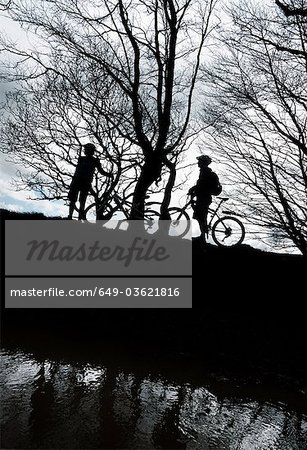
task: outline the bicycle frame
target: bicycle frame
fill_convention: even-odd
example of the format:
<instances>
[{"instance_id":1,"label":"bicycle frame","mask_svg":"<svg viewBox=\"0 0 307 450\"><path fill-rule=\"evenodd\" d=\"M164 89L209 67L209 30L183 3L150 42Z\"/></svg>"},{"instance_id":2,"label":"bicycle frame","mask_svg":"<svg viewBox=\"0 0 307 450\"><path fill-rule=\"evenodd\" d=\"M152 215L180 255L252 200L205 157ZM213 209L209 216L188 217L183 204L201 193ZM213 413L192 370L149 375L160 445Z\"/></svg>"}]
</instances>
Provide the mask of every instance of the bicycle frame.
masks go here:
<instances>
[{"instance_id":1,"label":"bicycle frame","mask_svg":"<svg viewBox=\"0 0 307 450\"><path fill-rule=\"evenodd\" d=\"M109 207L112 216L118 211L122 212L124 214L125 218L120 220L129 220L130 214L130 210L132 206L132 202L128 201L128 198L132 196L134 194L132 193L127 196L128 197L122 198L116 193L114 193L111 199L105 201L99 206L98 210ZM113 200L116 206L112 206L111 203ZM146 211L145 209L145 214L144 219L146 219Z\"/></svg>"},{"instance_id":2,"label":"bicycle frame","mask_svg":"<svg viewBox=\"0 0 307 450\"><path fill-rule=\"evenodd\" d=\"M223 197L218 200L220 200L216 208L215 209L209 208L208 211L210 214L210 220L208 224L208 228L211 229L212 227L212 222L213 222L215 218L220 219L221 217L218 213L219 210L224 202L228 200L228 198L224 197Z\"/></svg>"},{"instance_id":3,"label":"bicycle frame","mask_svg":"<svg viewBox=\"0 0 307 450\"><path fill-rule=\"evenodd\" d=\"M209 208L208 211L210 214L210 220L208 224L208 227L211 228L212 223L217 216L218 220L221 216L218 213L219 210L224 202L228 200L228 198L224 197L220 198L219 197L219 202L216 208L215 209ZM178 220L180 220L180 218L184 211L191 205L193 209L193 199L191 198L181 210L182 211L180 215L178 216Z\"/></svg>"},{"instance_id":4,"label":"bicycle frame","mask_svg":"<svg viewBox=\"0 0 307 450\"><path fill-rule=\"evenodd\" d=\"M131 206L130 202L127 201L127 199L122 199L117 195L119 194L114 194L113 199L117 207L113 212L120 211L125 215L126 219L130 218L129 217L129 213L128 211L124 206L124 205L129 206Z\"/></svg>"},{"instance_id":5,"label":"bicycle frame","mask_svg":"<svg viewBox=\"0 0 307 450\"><path fill-rule=\"evenodd\" d=\"M111 199L107 200L104 200L97 210L100 210L109 207L110 211L111 217L118 211L122 212L126 218L121 220L128 220L130 213L130 209L132 205L132 202L128 201L128 197L130 197L134 194L129 194L126 198L122 199L117 193L114 193ZM217 212L221 209L221 205L229 199L225 197L219 198L219 199L218 205L214 209L210 208L207 210L210 214L210 220L208 223L208 227L210 230L216 217L218 219L222 216ZM180 213L176 220L181 220L182 215L190 215L186 211L189 206L193 206L193 199L191 198L182 208L178 208L178 212L180 209ZM112 206L111 203L113 200L116 206ZM151 203L147 204L150 208ZM146 219L146 210L144 219Z\"/></svg>"}]
</instances>

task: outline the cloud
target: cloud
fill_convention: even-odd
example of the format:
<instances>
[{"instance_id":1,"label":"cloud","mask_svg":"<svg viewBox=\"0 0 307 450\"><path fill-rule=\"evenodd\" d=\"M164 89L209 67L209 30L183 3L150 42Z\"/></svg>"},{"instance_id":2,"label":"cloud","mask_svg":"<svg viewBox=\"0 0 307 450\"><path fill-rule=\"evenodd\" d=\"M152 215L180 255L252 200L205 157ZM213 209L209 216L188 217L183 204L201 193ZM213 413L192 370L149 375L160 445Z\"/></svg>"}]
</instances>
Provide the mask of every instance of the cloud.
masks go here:
<instances>
[{"instance_id":1,"label":"cloud","mask_svg":"<svg viewBox=\"0 0 307 450\"><path fill-rule=\"evenodd\" d=\"M5 209L16 212L24 212L24 206L18 205L14 203L9 203L0 200L0 207L1 209Z\"/></svg>"},{"instance_id":2,"label":"cloud","mask_svg":"<svg viewBox=\"0 0 307 450\"><path fill-rule=\"evenodd\" d=\"M45 215L52 216L67 216L68 212L68 208L62 201L53 201L43 200L39 201L35 200L30 200L29 197L35 197L35 194L25 190L17 191L12 182L13 178L16 178L16 173L19 168L17 164L14 164L7 161L7 155L0 153L0 208L16 211L30 212L32 211L44 213Z\"/></svg>"},{"instance_id":3,"label":"cloud","mask_svg":"<svg viewBox=\"0 0 307 450\"><path fill-rule=\"evenodd\" d=\"M0 16L0 33L2 38L19 48L25 50L30 49L34 49L38 43L38 39L35 33L27 31L26 28L22 28L20 24L3 13ZM7 73L7 64L14 62L21 58L4 51L1 52L0 67L0 105L5 101L5 93L8 91L14 90L17 85L14 81L9 82L5 80L5 76L11 75Z\"/></svg>"},{"instance_id":4,"label":"cloud","mask_svg":"<svg viewBox=\"0 0 307 450\"><path fill-rule=\"evenodd\" d=\"M0 195L0 208L17 211L28 212L39 212L44 214L48 216L61 216L65 217L68 213L68 206L64 205L64 203L60 201L36 200L32 200L28 198L30 194L23 191L19 192L10 191L6 188L6 193ZM1 184L0 188L2 191L3 184Z\"/></svg>"},{"instance_id":5,"label":"cloud","mask_svg":"<svg viewBox=\"0 0 307 450\"><path fill-rule=\"evenodd\" d=\"M28 199L31 195L31 191L18 191L14 190L9 180L1 180L0 183L0 207L4 209L8 209L16 211L32 212L39 212L43 213L48 216L66 216L68 213L68 207L61 201L35 200ZM34 193L32 195L34 198Z\"/></svg>"},{"instance_id":6,"label":"cloud","mask_svg":"<svg viewBox=\"0 0 307 450\"><path fill-rule=\"evenodd\" d=\"M9 180L16 175L17 169L18 171L18 167L17 165L12 163L7 160L7 155L5 154L1 154L0 152L0 179L3 180ZM0 146L0 150L1 152L1 148Z\"/></svg>"},{"instance_id":7,"label":"cloud","mask_svg":"<svg viewBox=\"0 0 307 450\"><path fill-rule=\"evenodd\" d=\"M17 191L12 182L13 178L17 178L16 173L19 167L17 164L14 164L7 161L7 155L0 153L0 208L18 211L30 212L31 211L44 213L45 215L52 216L67 216L68 212L68 206L64 205L63 201L33 200L29 199L29 197L36 197L35 193L25 190Z\"/></svg>"}]
</instances>

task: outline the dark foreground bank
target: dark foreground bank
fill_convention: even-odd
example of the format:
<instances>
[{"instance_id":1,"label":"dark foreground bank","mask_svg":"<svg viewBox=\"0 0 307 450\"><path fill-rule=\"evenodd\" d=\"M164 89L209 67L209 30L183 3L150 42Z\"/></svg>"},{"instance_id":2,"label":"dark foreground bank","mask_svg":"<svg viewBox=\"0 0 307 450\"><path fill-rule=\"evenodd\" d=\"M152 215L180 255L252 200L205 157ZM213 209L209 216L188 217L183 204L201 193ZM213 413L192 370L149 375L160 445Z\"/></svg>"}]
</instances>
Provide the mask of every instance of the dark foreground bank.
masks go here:
<instances>
[{"instance_id":1,"label":"dark foreground bank","mask_svg":"<svg viewBox=\"0 0 307 450\"><path fill-rule=\"evenodd\" d=\"M307 445L305 406L306 362L306 265L303 257L262 252L246 246L225 250L210 245L205 250L196 238L193 242L193 310L5 310L2 302L2 328L4 405L3 412L3 448L234 448L242 449L277 448L305 449Z\"/></svg>"},{"instance_id":2,"label":"dark foreground bank","mask_svg":"<svg viewBox=\"0 0 307 450\"><path fill-rule=\"evenodd\" d=\"M58 310L31 309L5 310L2 301L2 338L4 344L18 335L23 336L20 341L25 342L29 339L39 339L40 333L48 333L51 340L57 337L84 341L107 342L120 345L130 345L142 348L148 346L175 352L181 352L206 358L219 366L231 365L236 370L267 370L293 377L304 384L306 369L306 262L302 256L263 252L247 246L226 249L208 245L205 252L199 239L193 239L193 310L146 310L138 309L80 310L76 309ZM10 213L2 210L1 218L3 222L7 218L20 219L33 218L31 214ZM39 214L33 217L42 220L44 216Z\"/></svg>"}]
</instances>

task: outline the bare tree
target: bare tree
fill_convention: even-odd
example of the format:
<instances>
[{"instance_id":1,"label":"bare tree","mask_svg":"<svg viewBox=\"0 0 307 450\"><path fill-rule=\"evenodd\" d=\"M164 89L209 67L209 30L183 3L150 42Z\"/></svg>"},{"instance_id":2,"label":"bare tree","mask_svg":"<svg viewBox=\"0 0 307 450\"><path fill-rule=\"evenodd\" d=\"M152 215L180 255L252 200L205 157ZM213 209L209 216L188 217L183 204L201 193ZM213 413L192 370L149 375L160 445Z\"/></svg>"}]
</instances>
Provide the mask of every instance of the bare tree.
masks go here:
<instances>
[{"instance_id":1,"label":"bare tree","mask_svg":"<svg viewBox=\"0 0 307 450\"><path fill-rule=\"evenodd\" d=\"M22 89L7 94L5 113L0 131L2 151L6 154L8 159L20 167L19 176L15 183L17 189L27 189L34 195L34 199L66 200L72 176L82 149L82 145L89 140L95 143L100 151L99 157L106 170L112 172L113 176L112 180L95 177L92 192L97 208L115 188L121 191L137 179L134 166L139 166L138 156L133 154L130 142L121 138L116 130L110 127L99 113L102 100L94 93L99 91L104 102L108 101L110 86L100 76L89 83L89 69L73 63L70 67L66 66L66 71L74 70L74 89L67 85L66 79L52 72L47 72L37 80L28 80L22 84ZM90 78L94 73L90 72Z\"/></svg>"},{"instance_id":2,"label":"bare tree","mask_svg":"<svg viewBox=\"0 0 307 450\"><path fill-rule=\"evenodd\" d=\"M307 17L307 8L306 4L304 0L290 0L292 1L288 3L286 2L282 2L278 0L276 0L276 5L280 7L283 12L286 16L303 16Z\"/></svg>"},{"instance_id":3,"label":"bare tree","mask_svg":"<svg viewBox=\"0 0 307 450\"><path fill-rule=\"evenodd\" d=\"M2 4L0 4L0 11L4 11L8 9L11 3L11 0L3 0Z\"/></svg>"},{"instance_id":4,"label":"bare tree","mask_svg":"<svg viewBox=\"0 0 307 450\"><path fill-rule=\"evenodd\" d=\"M307 182L307 97L306 18L297 15L288 19L280 8L260 7L244 0L228 11L232 20L232 27L220 36L223 43L223 54L216 58L213 70L203 69L210 81L206 88L211 90L210 98L205 107L203 117L207 124L211 125L210 136L227 169L227 176L237 202L245 216L251 223L268 227L274 232L291 239L294 245L303 253L307 253L307 209L306 204Z\"/></svg>"},{"instance_id":5,"label":"bare tree","mask_svg":"<svg viewBox=\"0 0 307 450\"><path fill-rule=\"evenodd\" d=\"M59 74L74 88L74 79L61 71L62 64L54 65L54 59L50 61L51 48L58 61L78 59L92 65L94 70L102 72L112 81L116 91L124 100L125 107L121 122L118 119L119 109L115 102L103 105L103 113L110 125L114 127L122 138L130 141L131 145L139 148L143 161L134 192L131 219L140 218L143 214L146 193L152 184L160 179L164 167L171 168L178 156L178 152L190 135L189 127L192 109L192 99L197 80L202 50L210 30L210 21L216 0L199 1L195 0L164 0L102 1L97 4L88 1L72 0L39 0L34 4L25 0L12 0L8 8L9 13L12 18L33 30L43 41L47 49L37 46L36 50L31 52L25 51L6 41L2 44L4 49L17 56L28 66L28 70L23 69L19 74L15 72L15 77L26 78L39 78L43 73L52 72ZM166 211L170 198L169 194L165 198L162 210Z\"/></svg>"}]
</instances>

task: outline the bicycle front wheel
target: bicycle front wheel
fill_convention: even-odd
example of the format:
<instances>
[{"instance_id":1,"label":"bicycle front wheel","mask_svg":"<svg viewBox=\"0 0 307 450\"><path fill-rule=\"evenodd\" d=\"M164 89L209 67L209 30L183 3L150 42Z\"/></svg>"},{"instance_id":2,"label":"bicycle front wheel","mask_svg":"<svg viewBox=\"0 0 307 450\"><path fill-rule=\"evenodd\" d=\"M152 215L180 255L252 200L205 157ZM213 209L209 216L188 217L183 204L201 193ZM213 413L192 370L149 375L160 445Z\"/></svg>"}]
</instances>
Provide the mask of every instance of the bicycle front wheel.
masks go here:
<instances>
[{"instance_id":1,"label":"bicycle front wheel","mask_svg":"<svg viewBox=\"0 0 307 450\"><path fill-rule=\"evenodd\" d=\"M214 224L212 228L212 237L215 243L219 246L230 247L239 245L243 242L245 235L245 230L243 225L239 219L233 217L225 216L225 217L218 219Z\"/></svg>"},{"instance_id":2,"label":"bicycle front wheel","mask_svg":"<svg viewBox=\"0 0 307 450\"><path fill-rule=\"evenodd\" d=\"M158 212L154 210L146 210L145 213L144 222L144 226L145 232L147 232L149 234L153 234L158 230L159 226L159 212Z\"/></svg>"},{"instance_id":3,"label":"bicycle front wheel","mask_svg":"<svg viewBox=\"0 0 307 450\"><path fill-rule=\"evenodd\" d=\"M187 212L182 210L182 209L176 207L172 207L168 209L168 211L171 217L171 221L169 233L171 236L184 237L189 232L191 225L191 221L189 216Z\"/></svg>"},{"instance_id":4,"label":"bicycle front wheel","mask_svg":"<svg viewBox=\"0 0 307 450\"><path fill-rule=\"evenodd\" d=\"M115 228L124 231L122 230L127 230L131 223L134 223L134 226L138 225L138 221L140 225L146 233L150 234L154 234L158 229L158 225L159 213L153 210L147 210L145 214L145 216L143 220L137 221L130 221L130 219L122 219L118 220Z\"/></svg>"}]
</instances>

